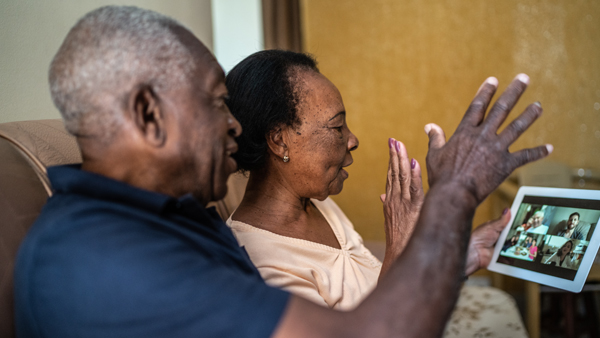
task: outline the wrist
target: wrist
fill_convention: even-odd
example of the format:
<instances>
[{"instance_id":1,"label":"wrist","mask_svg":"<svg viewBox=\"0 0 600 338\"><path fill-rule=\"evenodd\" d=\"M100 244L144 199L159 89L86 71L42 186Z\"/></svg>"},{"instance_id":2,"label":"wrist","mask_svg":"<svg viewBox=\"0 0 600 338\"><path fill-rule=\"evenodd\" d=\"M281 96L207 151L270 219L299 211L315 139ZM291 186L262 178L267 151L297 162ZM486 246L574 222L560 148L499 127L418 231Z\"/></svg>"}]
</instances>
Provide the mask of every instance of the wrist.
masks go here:
<instances>
[{"instance_id":1,"label":"wrist","mask_svg":"<svg viewBox=\"0 0 600 338\"><path fill-rule=\"evenodd\" d=\"M480 202L478 199L474 189L459 181L455 180L447 180L449 181L436 182L430 189L427 196L451 196L451 198L447 201L458 207L463 207L467 209L476 208ZM437 192L434 194L431 192Z\"/></svg>"}]
</instances>

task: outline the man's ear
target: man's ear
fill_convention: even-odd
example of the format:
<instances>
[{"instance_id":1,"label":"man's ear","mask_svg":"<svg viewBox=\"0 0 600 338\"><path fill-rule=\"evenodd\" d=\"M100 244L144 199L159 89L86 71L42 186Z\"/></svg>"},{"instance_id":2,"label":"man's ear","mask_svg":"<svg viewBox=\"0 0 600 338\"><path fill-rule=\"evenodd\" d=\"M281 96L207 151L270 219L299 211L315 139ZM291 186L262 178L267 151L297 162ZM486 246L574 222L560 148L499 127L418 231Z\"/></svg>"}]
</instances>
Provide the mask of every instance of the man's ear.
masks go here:
<instances>
[{"instance_id":1,"label":"man's ear","mask_svg":"<svg viewBox=\"0 0 600 338\"><path fill-rule=\"evenodd\" d=\"M166 129L163 112L158 98L150 86L140 86L130 97L128 108L133 114L133 121L145 140L154 146L162 146L166 140Z\"/></svg>"},{"instance_id":2,"label":"man's ear","mask_svg":"<svg viewBox=\"0 0 600 338\"><path fill-rule=\"evenodd\" d=\"M287 134L285 131L285 127L278 127L268 133L267 138L267 143L269 148L273 154L277 157L282 158L288 154L288 150L287 143L288 139Z\"/></svg>"}]
</instances>

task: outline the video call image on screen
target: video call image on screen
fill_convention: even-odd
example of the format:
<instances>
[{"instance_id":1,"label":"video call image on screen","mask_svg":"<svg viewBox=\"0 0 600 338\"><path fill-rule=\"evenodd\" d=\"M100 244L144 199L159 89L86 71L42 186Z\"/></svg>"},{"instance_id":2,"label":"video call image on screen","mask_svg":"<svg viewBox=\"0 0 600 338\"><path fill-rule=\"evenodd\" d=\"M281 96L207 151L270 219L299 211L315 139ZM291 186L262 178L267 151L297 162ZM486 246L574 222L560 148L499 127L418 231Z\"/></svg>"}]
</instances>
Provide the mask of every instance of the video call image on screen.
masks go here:
<instances>
[{"instance_id":1,"label":"video call image on screen","mask_svg":"<svg viewBox=\"0 0 600 338\"><path fill-rule=\"evenodd\" d=\"M574 280L591 238L600 217L600 202L595 200L580 200L561 198L554 198L531 196L525 196L520 206L503 245L497 262L570 280Z\"/></svg>"}]
</instances>

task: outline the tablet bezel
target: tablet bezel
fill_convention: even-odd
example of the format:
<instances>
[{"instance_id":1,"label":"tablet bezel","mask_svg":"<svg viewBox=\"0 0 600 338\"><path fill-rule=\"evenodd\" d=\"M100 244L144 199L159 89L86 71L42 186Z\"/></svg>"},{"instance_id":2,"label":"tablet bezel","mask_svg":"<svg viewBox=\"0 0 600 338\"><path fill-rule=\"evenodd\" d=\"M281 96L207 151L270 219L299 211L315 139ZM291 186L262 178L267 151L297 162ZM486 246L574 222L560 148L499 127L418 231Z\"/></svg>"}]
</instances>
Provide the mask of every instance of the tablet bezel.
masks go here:
<instances>
[{"instance_id":1,"label":"tablet bezel","mask_svg":"<svg viewBox=\"0 0 600 338\"><path fill-rule=\"evenodd\" d=\"M597 224L578 270L573 281L501 263L497 262L504 243L516 217L520 206L525 196L529 196L555 198L568 198L586 200L600 200L600 191L596 190L570 189L523 186L518 191L511 208L511 218L508 224L502 232L496 244L491 262L486 269L491 271L538 283L573 292L580 292L583 287L600 246L600 229Z\"/></svg>"}]
</instances>

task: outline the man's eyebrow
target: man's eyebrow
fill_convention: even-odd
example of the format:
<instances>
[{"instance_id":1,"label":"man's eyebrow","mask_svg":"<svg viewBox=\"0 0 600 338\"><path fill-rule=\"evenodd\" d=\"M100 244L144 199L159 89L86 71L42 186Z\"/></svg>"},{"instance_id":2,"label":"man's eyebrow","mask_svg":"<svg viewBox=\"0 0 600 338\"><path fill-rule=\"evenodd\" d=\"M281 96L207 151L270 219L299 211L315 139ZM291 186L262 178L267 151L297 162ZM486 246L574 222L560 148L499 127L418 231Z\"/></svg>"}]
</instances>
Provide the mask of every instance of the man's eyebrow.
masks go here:
<instances>
[{"instance_id":1,"label":"man's eyebrow","mask_svg":"<svg viewBox=\"0 0 600 338\"><path fill-rule=\"evenodd\" d=\"M336 114L336 115L329 119L329 121L331 121L340 115L344 115L345 117L346 113L345 111L342 111Z\"/></svg>"}]
</instances>

